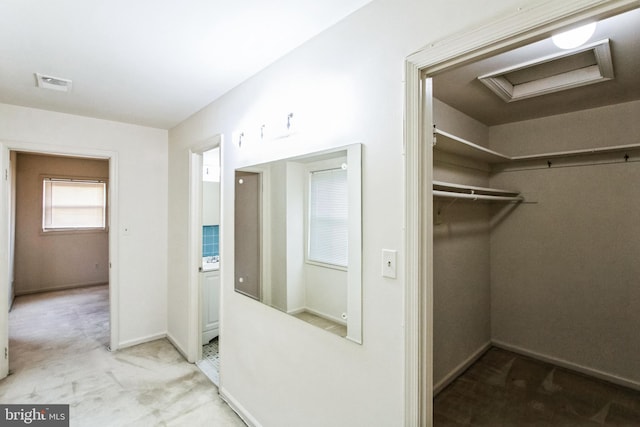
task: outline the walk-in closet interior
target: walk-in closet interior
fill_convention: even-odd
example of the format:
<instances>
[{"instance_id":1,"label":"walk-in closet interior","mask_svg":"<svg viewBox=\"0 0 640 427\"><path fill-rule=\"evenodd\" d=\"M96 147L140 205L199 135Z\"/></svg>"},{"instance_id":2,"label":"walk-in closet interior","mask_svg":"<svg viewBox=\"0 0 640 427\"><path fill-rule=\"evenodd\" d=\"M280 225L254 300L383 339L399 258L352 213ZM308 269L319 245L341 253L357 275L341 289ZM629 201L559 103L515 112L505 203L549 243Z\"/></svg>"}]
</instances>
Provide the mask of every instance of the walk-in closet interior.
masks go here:
<instances>
[{"instance_id":1,"label":"walk-in closet interior","mask_svg":"<svg viewBox=\"0 0 640 427\"><path fill-rule=\"evenodd\" d=\"M598 20L592 35L578 47L560 49L550 38L531 40L525 45L433 75L434 155L433 212L434 278L434 390L436 397L491 349L506 350L630 390L640 391L640 180L640 8ZM540 388L544 384L525 379L516 386ZM630 405L640 412L640 399Z\"/></svg>"}]
</instances>

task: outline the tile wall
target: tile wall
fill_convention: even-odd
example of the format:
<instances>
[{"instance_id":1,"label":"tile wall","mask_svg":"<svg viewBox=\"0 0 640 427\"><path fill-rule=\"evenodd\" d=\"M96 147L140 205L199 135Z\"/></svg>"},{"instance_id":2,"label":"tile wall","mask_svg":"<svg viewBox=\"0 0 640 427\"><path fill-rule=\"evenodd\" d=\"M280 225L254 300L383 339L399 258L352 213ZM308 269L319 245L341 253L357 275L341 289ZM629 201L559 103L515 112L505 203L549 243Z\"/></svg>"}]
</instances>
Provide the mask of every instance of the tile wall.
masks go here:
<instances>
[{"instance_id":1,"label":"tile wall","mask_svg":"<svg viewBox=\"0 0 640 427\"><path fill-rule=\"evenodd\" d=\"M203 257L215 256L219 256L219 225L204 225L203 228L202 238L203 243L202 254Z\"/></svg>"}]
</instances>

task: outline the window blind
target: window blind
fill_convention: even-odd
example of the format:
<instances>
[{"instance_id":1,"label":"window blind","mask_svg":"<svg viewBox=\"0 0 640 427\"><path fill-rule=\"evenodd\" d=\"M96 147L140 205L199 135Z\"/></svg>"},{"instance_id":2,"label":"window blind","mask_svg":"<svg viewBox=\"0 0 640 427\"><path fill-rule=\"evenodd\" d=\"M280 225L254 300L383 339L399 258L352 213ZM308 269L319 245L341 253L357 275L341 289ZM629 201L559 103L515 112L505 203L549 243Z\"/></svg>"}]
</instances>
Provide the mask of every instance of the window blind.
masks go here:
<instances>
[{"instance_id":1,"label":"window blind","mask_svg":"<svg viewBox=\"0 0 640 427\"><path fill-rule=\"evenodd\" d=\"M43 230L70 229L104 229L106 225L106 182L93 181L59 180L47 178L43 180Z\"/></svg>"},{"instance_id":2,"label":"window blind","mask_svg":"<svg viewBox=\"0 0 640 427\"><path fill-rule=\"evenodd\" d=\"M346 267L348 266L348 201L347 170L339 168L314 172L310 173L309 211L308 261L311 261Z\"/></svg>"}]
</instances>

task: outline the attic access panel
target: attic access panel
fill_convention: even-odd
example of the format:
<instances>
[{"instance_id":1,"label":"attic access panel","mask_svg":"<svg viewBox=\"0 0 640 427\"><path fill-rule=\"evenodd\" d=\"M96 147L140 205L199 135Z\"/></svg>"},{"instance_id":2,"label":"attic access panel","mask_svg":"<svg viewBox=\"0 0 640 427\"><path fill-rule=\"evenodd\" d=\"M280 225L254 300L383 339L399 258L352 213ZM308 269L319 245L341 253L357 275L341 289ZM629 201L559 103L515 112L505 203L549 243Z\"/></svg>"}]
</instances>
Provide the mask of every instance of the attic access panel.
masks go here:
<instances>
[{"instance_id":1,"label":"attic access panel","mask_svg":"<svg viewBox=\"0 0 640 427\"><path fill-rule=\"evenodd\" d=\"M614 73L611 55L609 38L569 51L543 57L478 77L480 81L506 102L510 102L610 80L614 78Z\"/></svg>"}]
</instances>

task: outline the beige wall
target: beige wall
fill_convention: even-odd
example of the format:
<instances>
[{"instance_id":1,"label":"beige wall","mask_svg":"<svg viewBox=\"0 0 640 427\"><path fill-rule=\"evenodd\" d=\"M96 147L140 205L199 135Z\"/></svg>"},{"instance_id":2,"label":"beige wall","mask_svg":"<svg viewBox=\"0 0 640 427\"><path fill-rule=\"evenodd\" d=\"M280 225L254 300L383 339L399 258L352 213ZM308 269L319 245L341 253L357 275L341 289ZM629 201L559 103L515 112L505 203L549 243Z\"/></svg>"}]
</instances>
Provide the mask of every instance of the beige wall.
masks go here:
<instances>
[{"instance_id":1,"label":"beige wall","mask_svg":"<svg viewBox=\"0 0 640 427\"><path fill-rule=\"evenodd\" d=\"M640 224L638 220L640 209L640 151L629 151L630 162L623 162L624 152L614 156L590 157L579 162L555 160L549 169L544 160L538 169L498 173L491 180L491 186L522 190L538 203L521 205L493 229L491 240L492 312L492 333L494 340L555 360L565 361L577 368L607 375L640 386L640 373L638 366L640 315L640 288L637 281L640 276ZM640 140L640 101L494 127L490 131L492 148L513 154L541 152L636 143Z\"/></svg>"},{"instance_id":2,"label":"beige wall","mask_svg":"<svg viewBox=\"0 0 640 427\"><path fill-rule=\"evenodd\" d=\"M436 197L434 203L433 259L434 263L434 312L433 371L434 385L438 390L457 374L467 360L486 347L491 340L490 273L490 213L489 204L485 203ZM434 150L434 180L487 187L489 183L488 166ZM434 121L439 129L484 145L488 144L489 127L434 99Z\"/></svg>"},{"instance_id":3,"label":"beige wall","mask_svg":"<svg viewBox=\"0 0 640 427\"><path fill-rule=\"evenodd\" d=\"M530 202L516 206L496 202L490 209L483 203L434 198L434 384L456 373L457 367L488 341L635 387L640 386L636 362L640 341L633 333L640 325L640 315L635 305L640 301L640 291L637 286L640 269L636 254L640 253L640 227L637 220L639 209L640 150L570 159L552 159L552 168L548 167L546 160L495 168L493 173L486 173L487 166L434 151L434 178L451 182L520 190ZM640 139L640 101L492 127L477 123L435 99L435 120L439 128L511 155L531 154L631 144ZM624 154L630 154L629 162L624 161Z\"/></svg>"},{"instance_id":4,"label":"beige wall","mask_svg":"<svg viewBox=\"0 0 640 427\"><path fill-rule=\"evenodd\" d=\"M86 232L42 233L42 173L52 176L108 179L109 165L107 160L84 159L54 156L47 156L19 153L17 157L16 176L15 291L16 295L93 284L108 283L108 232Z\"/></svg>"}]
</instances>

